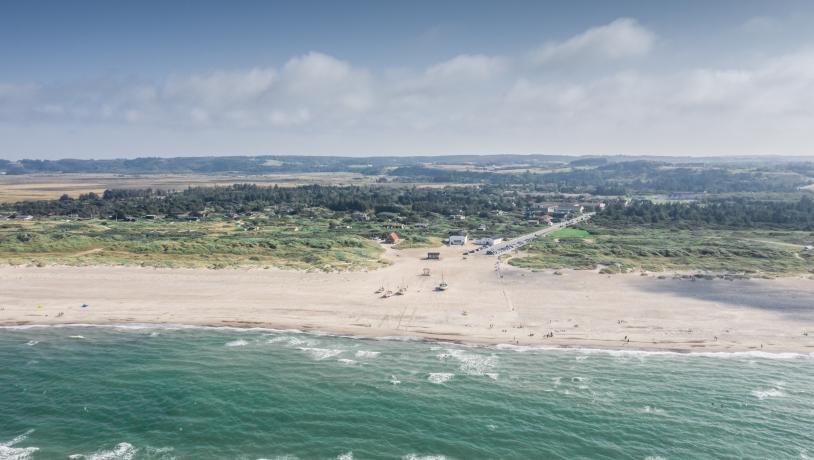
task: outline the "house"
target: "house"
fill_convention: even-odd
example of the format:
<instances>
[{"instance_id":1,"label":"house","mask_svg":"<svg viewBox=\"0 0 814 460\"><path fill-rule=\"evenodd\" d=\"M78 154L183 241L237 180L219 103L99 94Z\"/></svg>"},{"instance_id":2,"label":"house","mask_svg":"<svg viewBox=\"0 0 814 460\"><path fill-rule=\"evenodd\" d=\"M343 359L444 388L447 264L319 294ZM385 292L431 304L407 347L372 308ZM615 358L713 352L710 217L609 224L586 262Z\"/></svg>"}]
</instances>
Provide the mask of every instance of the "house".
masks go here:
<instances>
[{"instance_id":1,"label":"house","mask_svg":"<svg viewBox=\"0 0 814 460\"><path fill-rule=\"evenodd\" d=\"M158 218L158 216L156 215L148 214L143 216L143 218L147 220L154 220Z\"/></svg>"},{"instance_id":2,"label":"house","mask_svg":"<svg viewBox=\"0 0 814 460\"><path fill-rule=\"evenodd\" d=\"M561 212L572 213L583 213L584 211L584 206L583 206L579 204L576 204L572 205L559 206L557 210Z\"/></svg>"},{"instance_id":3,"label":"house","mask_svg":"<svg viewBox=\"0 0 814 460\"><path fill-rule=\"evenodd\" d=\"M493 246L493 245L501 243L503 240L503 238L497 237L484 237L486 238L481 238L473 240L474 244L484 246Z\"/></svg>"},{"instance_id":4,"label":"house","mask_svg":"<svg viewBox=\"0 0 814 460\"><path fill-rule=\"evenodd\" d=\"M450 219L455 220L465 220L466 218L466 216L462 214L452 214L454 215L450 215Z\"/></svg>"},{"instance_id":5,"label":"house","mask_svg":"<svg viewBox=\"0 0 814 460\"><path fill-rule=\"evenodd\" d=\"M395 244L399 242L400 240L399 236L394 232L390 232L386 237L385 241L389 244Z\"/></svg>"},{"instance_id":6,"label":"house","mask_svg":"<svg viewBox=\"0 0 814 460\"><path fill-rule=\"evenodd\" d=\"M426 259L429 260L440 260L440 252L428 252L427 255Z\"/></svg>"},{"instance_id":7,"label":"house","mask_svg":"<svg viewBox=\"0 0 814 460\"><path fill-rule=\"evenodd\" d=\"M551 215L547 215L547 214L540 217L539 222L544 223L548 225L553 225L553 218Z\"/></svg>"},{"instance_id":8,"label":"house","mask_svg":"<svg viewBox=\"0 0 814 460\"><path fill-rule=\"evenodd\" d=\"M485 231L487 230L487 226L484 224L480 224L478 228L479 231Z\"/></svg>"},{"instance_id":9,"label":"house","mask_svg":"<svg viewBox=\"0 0 814 460\"><path fill-rule=\"evenodd\" d=\"M352 219L355 221L369 221L370 219L369 215L367 213L361 212L353 212L352 215Z\"/></svg>"},{"instance_id":10,"label":"house","mask_svg":"<svg viewBox=\"0 0 814 460\"><path fill-rule=\"evenodd\" d=\"M464 245L466 244L468 240L468 236L466 235L451 235L448 239L448 244L451 245Z\"/></svg>"},{"instance_id":11,"label":"house","mask_svg":"<svg viewBox=\"0 0 814 460\"><path fill-rule=\"evenodd\" d=\"M555 212L558 208L558 205L550 203L535 203L532 207L536 210L541 211L547 213Z\"/></svg>"}]
</instances>

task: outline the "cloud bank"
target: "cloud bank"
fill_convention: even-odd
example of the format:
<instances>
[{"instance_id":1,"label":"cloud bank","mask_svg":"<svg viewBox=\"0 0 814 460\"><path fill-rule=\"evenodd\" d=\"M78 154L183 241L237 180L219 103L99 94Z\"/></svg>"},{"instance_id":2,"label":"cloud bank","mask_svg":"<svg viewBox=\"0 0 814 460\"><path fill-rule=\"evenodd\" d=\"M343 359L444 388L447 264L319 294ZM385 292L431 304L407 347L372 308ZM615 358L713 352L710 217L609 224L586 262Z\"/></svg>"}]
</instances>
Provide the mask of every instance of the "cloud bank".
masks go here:
<instances>
[{"instance_id":1,"label":"cloud bank","mask_svg":"<svg viewBox=\"0 0 814 460\"><path fill-rule=\"evenodd\" d=\"M50 84L0 82L0 139L0 158L43 153L59 145L68 148L54 155L83 154L97 156L112 148L116 154L272 153L372 154L497 153L808 154L814 138L814 50L804 48L732 68L691 68L663 73L644 65L659 49L657 34L633 19L622 18L563 39L529 47L529 52L515 57L465 53L418 69L369 69L317 51L291 58L282 65L184 75L171 75L160 81L111 78ZM587 73L567 71L575 64L595 66ZM31 140L18 136L2 136L13 132L30 134ZM97 144L86 138L99 137Z\"/></svg>"}]
</instances>

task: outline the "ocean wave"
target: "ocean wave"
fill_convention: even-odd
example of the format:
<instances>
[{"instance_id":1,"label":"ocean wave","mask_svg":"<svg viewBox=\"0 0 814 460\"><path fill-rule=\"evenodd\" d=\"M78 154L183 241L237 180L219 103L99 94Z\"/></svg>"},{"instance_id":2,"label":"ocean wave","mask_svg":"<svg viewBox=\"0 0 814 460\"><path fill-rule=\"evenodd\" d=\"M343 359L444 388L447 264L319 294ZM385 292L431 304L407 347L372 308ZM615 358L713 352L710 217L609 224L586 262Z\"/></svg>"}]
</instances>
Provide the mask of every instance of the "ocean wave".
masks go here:
<instances>
[{"instance_id":1,"label":"ocean wave","mask_svg":"<svg viewBox=\"0 0 814 460\"><path fill-rule=\"evenodd\" d=\"M68 458L74 460L132 460L135 455L138 451L133 445L123 441L110 450L101 450L91 454L74 454L69 456Z\"/></svg>"},{"instance_id":2,"label":"ocean wave","mask_svg":"<svg viewBox=\"0 0 814 460\"><path fill-rule=\"evenodd\" d=\"M437 355L438 359L443 360L452 358L459 363L459 370L464 373L470 375L487 375L495 368L498 362L497 356L491 355L486 355L474 353L459 349L449 349L444 352Z\"/></svg>"},{"instance_id":3,"label":"ocean wave","mask_svg":"<svg viewBox=\"0 0 814 460\"><path fill-rule=\"evenodd\" d=\"M662 409L647 405L642 408L641 412L648 414L660 415L664 415L666 412Z\"/></svg>"},{"instance_id":4,"label":"ocean wave","mask_svg":"<svg viewBox=\"0 0 814 460\"><path fill-rule=\"evenodd\" d=\"M724 352L684 352L653 350L629 350L573 347L555 347L544 345L529 345L499 344L492 347L502 350L521 352L553 352L578 353L587 355L594 354L606 354L611 356L628 357L666 356L685 357L710 357L727 359L750 358L775 359L783 360L796 359L814 359L814 353L750 351Z\"/></svg>"},{"instance_id":5,"label":"ocean wave","mask_svg":"<svg viewBox=\"0 0 814 460\"><path fill-rule=\"evenodd\" d=\"M401 458L404 460L446 460L446 457L442 455L428 455L424 456L415 454L409 454Z\"/></svg>"},{"instance_id":6,"label":"ocean wave","mask_svg":"<svg viewBox=\"0 0 814 460\"><path fill-rule=\"evenodd\" d=\"M756 390L752 391L752 395L756 397L757 399L762 400L773 398L785 397L786 395L782 390L782 388L772 388L764 390Z\"/></svg>"},{"instance_id":7,"label":"ocean wave","mask_svg":"<svg viewBox=\"0 0 814 460\"><path fill-rule=\"evenodd\" d=\"M374 358L379 356L380 352L376 351L372 351L360 350L355 353L356 358Z\"/></svg>"},{"instance_id":8,"label":"ocean wave","mask_svg":"<svg viewBox=\"0 0 814 460\"><path fill-rule=\"evenodd\" d=\"M428 381L435 384L442 384L452 379L455 374L451 373L430 373L428 376Z\"/></svg>"},{"instance_id":9,"label":"ocean wave","mask_svg":"<svg viewBox=\"0 0 814 460\"><path fill-rule=\"evenodd\" d=\"M282 344L292 346L313 345L314 341L297 337L289 336L277 336L268 339L266 343L275 344Z\"/></svg>"},{"instance_id":10,"label":"ocean wave","mask_svg":"<svg viewBox=\"0 0 814 460\"><path fill-rule=\"evenodd\" d=\"M299 347L299 350L304 351L310 355L313 359L318 360L323 360L331 357L336 356L344 352L344 350L338 349L317 348L309 347Z\"/></svg>"},{"instance_id":11,"label":"ocean wave","mask_svg":"<svg viewBox=\"0 0 814 460\"><path fill-rule=\"evenodd\" d=\"M350 359L345 358L341 358L336 361L346 365L354 365L358 362L357 361Z\"/></svg>"},{"instance_id":12,"label":"ocean wave","mask_svg":"<svg viewBox=\"0 0 814 460\"><path fill-rule=\"evenodd\" d=\"M9 441L5 442L0 442L0 460L28 460L40 448L36 447L14 447L15 445L25 441L34 430L32 429L22 434L15 437Z\"/></svg>"},{"instance_id":13,"label":"ocean wave","mask_svg":"<svg viewBox=\"0 0 814 460\"><path fill-rule=\"evenodd\" d=\"M279 329L268 327L213 326L176 323L155 324L151 323L126 323L102 324L80 323L63 323L56 324L1 325L0 329L22 330L40 328L65 328L84 327L126 329L152 329L175 330L191 329L245 332L260 331L264 332L298 334L322 337L331 337L388 341L409 342L415 341L478 348L490 348L522 352L536 351L553 352L566 352L586 354L607 354L612 356L629 357L665 356L694 357L736 358L789 359L814 359L814 352L772 352L756 350L750 351L718 352L683 352L663 350L607 349L583 347L561 347L546 345L526 345L504 344L489 345L475 344L466 344L413 336L383 336L377 337L346 335L319 331L304 331L296 329Z\"/></svg>"},{"instance_id":14,"label":"ocean wave","mask_svg":"<svg viewBox=\"0 0 814 460\"><path fill-rule=\"evenodd\" d=\"M244 346L248 345L249 341L248 343L247 341L242 339L237 339L239 340L234 340L226 343L225 346L228 347L237 347Z\"/></svg>"},{"instance_id":15,"label":"ocean wave","mask_svg":"<svg viewBox=\"0 0 814 460\"><path fill-rule=\"evenodd\" d=\"M27 342L26 345L30 346L34 346L38 344L40 342L37 340L31 340Z\"/></svg>"},{"instance_id":16,"label":"ocean wave","mask_svg":"<svg viewBox=\"0 0 814 460\"><path fill-rule=\"evenodd\" d=\"M353 456L352 452L348 452L346 453L338 455L336 460L353 460Z\"/></svg>"}]
</instances>

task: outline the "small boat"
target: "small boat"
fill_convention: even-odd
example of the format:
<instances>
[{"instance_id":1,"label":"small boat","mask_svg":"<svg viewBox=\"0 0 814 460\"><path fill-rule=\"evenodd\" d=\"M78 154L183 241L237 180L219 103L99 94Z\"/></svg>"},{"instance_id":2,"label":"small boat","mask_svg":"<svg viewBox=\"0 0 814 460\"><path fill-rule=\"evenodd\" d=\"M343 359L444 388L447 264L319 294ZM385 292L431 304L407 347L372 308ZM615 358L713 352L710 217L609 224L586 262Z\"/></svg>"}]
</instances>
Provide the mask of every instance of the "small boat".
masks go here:
<instances>
[{"instance_id":1,"label":"small boat","mask_svg":"<svg viewBox=\"0 0 814 460\"><path fill-rule=\"evenodd\" d=\"M393 294L393 292L389 290L388 290L383 293L382 298L388 298L392 296Z\"/></svg>"},{"instance_id":2,"label":"small boat","mask_svg":"<svg viewBox=\"0 0 814 460\"><path fill-rule=\"evenodd\" d=\"M379 288L375 291L376 294L380 294L384 292L385 290L384 286L383 286Z\"/></svg>"},{"instance_id":3,"label":"small boat","mask_svg":"<svg viewBox=\"0 0 814 460\"><path fill-rule=\"evenodd\" d=\"M405 295L407 291L407 288L405 287L400 287L395 294L396 295Z\"/></svg>"}]
</instances>

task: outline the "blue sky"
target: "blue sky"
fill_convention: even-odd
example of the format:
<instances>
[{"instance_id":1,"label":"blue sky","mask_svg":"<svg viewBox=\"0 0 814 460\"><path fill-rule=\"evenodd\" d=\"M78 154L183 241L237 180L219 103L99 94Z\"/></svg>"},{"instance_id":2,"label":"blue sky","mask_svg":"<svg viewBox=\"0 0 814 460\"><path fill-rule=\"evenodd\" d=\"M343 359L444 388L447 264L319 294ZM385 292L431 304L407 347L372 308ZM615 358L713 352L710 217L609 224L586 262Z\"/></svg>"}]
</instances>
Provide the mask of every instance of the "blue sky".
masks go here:
<instances>
[{"instance_id":1,"label":"blue sky","mask_svg":"<svg viewBox=\"0 0 814 460\"><path fill-rule=\"evenodd\" d=\"M590 154L814 154L814 29L814 2L720 1L712 2L520 2L315 2L229 2L7 1L0 4L0 158L99 158L161 155L257 154L264 153L368 155L373 154L539 153Z\"/></svg>"}]
</instances>

